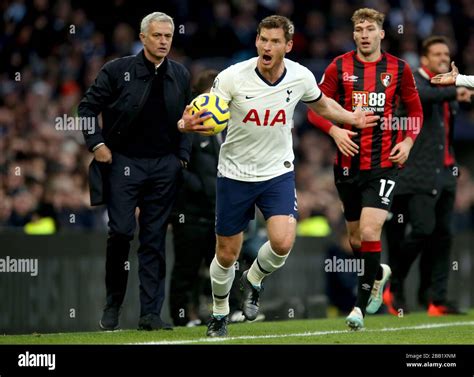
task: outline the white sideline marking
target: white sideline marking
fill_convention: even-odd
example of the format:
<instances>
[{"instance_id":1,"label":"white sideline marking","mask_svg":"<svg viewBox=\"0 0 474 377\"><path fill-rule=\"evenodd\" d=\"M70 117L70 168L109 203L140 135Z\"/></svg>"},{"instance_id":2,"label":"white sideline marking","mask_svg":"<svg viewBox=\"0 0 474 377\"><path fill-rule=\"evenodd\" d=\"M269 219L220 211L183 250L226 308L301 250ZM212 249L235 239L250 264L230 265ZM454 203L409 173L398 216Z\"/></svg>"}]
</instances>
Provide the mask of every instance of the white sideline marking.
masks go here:
<instances>
[{"instance_id":1,"label":"white sideline marking","mask_svg":"<svg viewBox=\"0 0 474 377\"><path fill-rule=\"evenodd\" d=\"M270 339L294 337L302 337L319 336L335 334L344 334L351 333L354 331L348 330L334 330L330 331L322 331L286 334L277 334L253 336L245 336L225 337L209 338L207 337L196 339L169 341L143 342L135 343L128 343L130 344L153 345L173 345L199 343L209 343L224 342L234 340ZM467 321L465 322L437 323L403 327L397 327L377 329L363 329L362 332L390 332L406 330L431 329L436 328L460 326L473 325L474 327L474 321Z\"/></svg>"}]
</instances>

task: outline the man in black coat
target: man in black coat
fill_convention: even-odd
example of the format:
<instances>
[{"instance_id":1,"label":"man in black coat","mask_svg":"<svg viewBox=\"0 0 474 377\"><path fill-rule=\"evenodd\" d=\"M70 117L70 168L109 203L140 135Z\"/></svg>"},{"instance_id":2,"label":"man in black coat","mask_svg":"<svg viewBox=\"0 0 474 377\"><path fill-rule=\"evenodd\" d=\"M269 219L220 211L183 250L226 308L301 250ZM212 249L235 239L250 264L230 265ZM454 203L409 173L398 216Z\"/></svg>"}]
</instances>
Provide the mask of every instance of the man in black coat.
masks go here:
<instances>
[{"instance_id":1,"label":"man in black coat","mask_svg":"<svg viewBox=\"0 0 474 377\"><path fill-rule=\"evenodd\" d=\"M434 75L448 71L450 60L448 41L443 37L433 36L424 41L422 49L421 66L414 74L423 108L424 120L423 126L404 168L399 175L399 181L392 208L393 217L387 224L387 238L389 246L389 255L392 272L390 291L385 292L384 299L391 313L397 315L400 309L406 310L403 284L411 266L421 252L420 273L420 282L418 298L419 303L428 309L428 314L433 316L459 312L457 308L447 302L447 289L450 261L450 251L452 240L451 221L455 197L457 171L452 143L454 118L458 110L458 101L470 101L471 92L465 88L441 87L431 84L430 80ZM407 223L411 223L411 231L405 238L405 230Z\"/></svg>"},{"instance_id":2,"label":"man in black coat","mask_svg":"<svg viewBox=\"0 0 474 377\"><path fill-rule=\"evenodd\" d=\"M180 118L188 124L196 125L202 112L192 116L184 114L186 105L190 102L190 75L182 65L167 58L172 42L174 27L173 19L164 13L155 12L148 15L142 20L140 38L144 48L139 54L114 60L104 65L93 84L84 95L78 110L81 119L90 119L98 126L97 116L102 113L103 127L83 131L87 147L95 155L90 169L91 205L106 203L109 217L109 231L106 256L106 305L99 326L104 330L113 330L118 328L120 309L125 295L129 268L128 255L136 225L135 208L139 208L139 234L140 246L138 250L141 307L139 329L148 330L172 328L161 321L160 314L164 299L165 277L165 238L167 222L178 189L182 168L186 166L190 156L191 142L190 137L177 131L177 123Z\"/></svg>"}]
</instances>

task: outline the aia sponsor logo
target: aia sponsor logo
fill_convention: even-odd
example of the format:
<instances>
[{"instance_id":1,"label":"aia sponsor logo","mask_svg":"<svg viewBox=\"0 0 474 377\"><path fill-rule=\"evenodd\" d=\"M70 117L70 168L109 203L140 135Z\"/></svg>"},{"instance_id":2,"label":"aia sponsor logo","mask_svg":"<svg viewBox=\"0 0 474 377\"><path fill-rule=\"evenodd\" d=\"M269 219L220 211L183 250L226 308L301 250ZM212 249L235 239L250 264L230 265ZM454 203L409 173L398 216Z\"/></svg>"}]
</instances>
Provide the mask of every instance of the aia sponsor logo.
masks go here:
<instances>
[{"instance_id":1,"label":"aia sponsor logo","mask_svg":"<svg viewBox=\"0 0 474 377\"><path fill-rule=\"evenodd\" d=\"M242 122L246 124L249 123L253 123L259 126L274 126L279 123L282 125L286 125L286 113L284 109L279 110L275 113L272 113L270 109L265 110L263 116L260 116L256 109L250 109L244 118Z\"/></svg>"}]
</instances>

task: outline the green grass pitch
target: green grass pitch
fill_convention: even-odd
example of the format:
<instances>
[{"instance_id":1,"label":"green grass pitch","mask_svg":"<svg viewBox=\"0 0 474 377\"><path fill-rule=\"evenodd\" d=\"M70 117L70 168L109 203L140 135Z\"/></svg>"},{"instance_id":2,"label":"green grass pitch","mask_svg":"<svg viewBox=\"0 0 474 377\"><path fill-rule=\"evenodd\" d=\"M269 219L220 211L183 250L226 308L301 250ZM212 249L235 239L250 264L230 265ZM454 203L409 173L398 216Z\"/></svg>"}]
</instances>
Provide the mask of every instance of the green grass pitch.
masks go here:
<instances>
[{"instance_id":1,"label":"green grass pitch","mask_svg":"<svg viewBox=\"0 0 474 377\"><path fill-rule=\"evenodd\" d=\"M289 320L283 321L233 324L229 324L229 338L206 338L205 334L206 328L202 326L191 328L176 328L172 331L155 331L149 332L130 330L121 330L113 332L94 332L16 335L0 335L0 344L141 344L145 343L154 344L336 344L474 344L474 309L466 315L455 315L439 317L429 317L424 313L413 313L401 318L388 315L376 315L366 317L365 322L366 327L363 331L354 332L348 330L343 317L326 319L296 320Z\"/></svg>"}]
</instances>

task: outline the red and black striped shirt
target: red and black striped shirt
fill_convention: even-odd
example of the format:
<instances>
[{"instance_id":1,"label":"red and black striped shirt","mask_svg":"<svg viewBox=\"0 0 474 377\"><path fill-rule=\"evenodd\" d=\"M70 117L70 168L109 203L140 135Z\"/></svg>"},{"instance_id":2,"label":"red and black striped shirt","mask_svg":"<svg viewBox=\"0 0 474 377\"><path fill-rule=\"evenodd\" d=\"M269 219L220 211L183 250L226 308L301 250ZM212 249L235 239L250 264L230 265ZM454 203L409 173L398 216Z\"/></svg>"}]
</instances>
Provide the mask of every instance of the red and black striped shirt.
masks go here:
<instances>
[{"instance_id":1,"label":"red and black striped shirt","mask_svg":"<svg viewBox=\"0 0 474 377\"><path fill-rule=\"evenodd\" d=\"M377 126L360 130L348 124L341 126L358 133L352 140L359 145L359 153L353 157L345 156L338 150L335 163L339 168L349 168L352 173L362 170L368 170L378 168L388 168L394 166L388 158L394 146L408 136L414 141L422 126L423 115L422 108L411 69L406 62L390 54L383 52L378 60L373 62L365 62L359 59L355 50L335 58L327 68L319 87L325 95L336 100L343 107L350 112L354 110L361 100L363 110L372 111L381 118ZM312 124L328 133L333 124L324 118L309 110L308 117ZM401 99L407 110L407 116L403 119L395 119L393 113Z\"/></svg>"}]
</instances>

